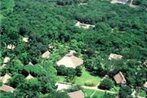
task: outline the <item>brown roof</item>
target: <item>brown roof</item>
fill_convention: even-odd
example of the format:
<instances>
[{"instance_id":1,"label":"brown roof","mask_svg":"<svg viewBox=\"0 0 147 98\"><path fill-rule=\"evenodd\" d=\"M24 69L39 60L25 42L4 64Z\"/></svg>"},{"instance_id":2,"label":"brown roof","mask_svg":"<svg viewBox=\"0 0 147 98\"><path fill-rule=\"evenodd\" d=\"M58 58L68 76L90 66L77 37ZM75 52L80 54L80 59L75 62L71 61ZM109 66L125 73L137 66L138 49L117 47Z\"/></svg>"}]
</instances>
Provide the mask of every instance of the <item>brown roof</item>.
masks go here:
<instances>
[{"instance_id":1,"label":"brown roof","mask_svg":"<svg viewBox=\"0 0 147 98\"><path fill-rule=\"evenodd\" d=\"M118 3L125 4L129 1L127 0L112 0L111 3Z\"/></svg>"},{"instance_id":2,"label":"brown roof","mask_svg":"<svg viewBox=\"0 0 147 98\"><path fill-rule=\"evenodd\" d=\"M30 73L26 78L27 80L34 79L34 78Z\"/></svg>"},{"instance_id":3,"label":"brown roof","mask_svg":"<svg viewBox=\"0 0 147 98\"><path fill-rule=\"evenodd\" d=\"M147 88L147 82L145 82L144 85L145 88Z\"/></svg>"},{"instance_id":4,"label":"brown roof","mask_svg":"<svg viewBox=\"0 0 147 98\"><path fill-rule=\"evenodd\" d=\"M80 3L78 4L79 6L84 5L88 5L88 3Z\"/></svg>"},{"instance_id":5,"label":"brown roof","mask_svg":"<svg viewBox=\"0 0 147 98\"><path fill-rule=\"evenodd\" d=\"M111 60L118 60L122 59L123 56L121 55L116 54L112 53L110 54L108 59Z\"/></svg>"},{"instance_id":6,"label":"brown roof","mask_svg":"<svg viewBox=\"0 0 147 98\"><path fill-rule=\"evenodd\" d=\"M96 26L94 25L83 23L80 22L80 21L76 21L78 22L74 25L80 28L87 29L91 28L92 26L92 28Z\"/></svg>"},{"instance_id":7,"label":"brown roof","mask_svg":"<svg viewBox=\"0 0 147 98\"><path fill-rule=\"evenodd\" d=\"M120 83L125 84L126 82L126 80L123 74L121 73L123 72L120 72L113 77L114 79L117 84L122 84Z\"/></svg>"},{"instance_id":8,"label":"brown roof","mask_svg":"<svg viewBox=\"0 0 147 98\"><path fill-rule=\"evenodd\" d=\"M116 0L122 2L127 2L129 0Z\"/></svg>"},{"instance_id":9,"label":"brown roof","mask_svg":"<svg viewBox=\"0 0 147 98\"><path fill-rule=\"evenodd\" d=\"M84 93L80 90L78 91L77 91L69 93L68 94L70 98L84 98Z\"/></svg>"},{"instance_id":10,"label":"brown roof","mask_svg":"<svg viewBox=\"0 0 147 98\"><path fill-rule=\"evenodd\" d=\"M1 68L4 68L7 64L6 65L5 63L1 65Z\"/></svg>"},{"instance_id":11,"label":"brown roof","mask_svg":"<svg viewBox=\"0 0 147 98\"><path fill-rule=\"evenodd\" d=\"M50 43L48 46L49 49L53 49L53 47Z\"/></svg>"},{"instance_id":12,"label":"brown roof","mask_svg":"<svg viewBox=\"0 0 147 98\"><path fill-rule=\"evenodd\" d=\"M10 61L10 57L5 57L3 61L4 64L8 63Z\"/></svg>"},{"instance_id":13,"label":"brown roof","mask_svg":"<svg viewBox=\"0 0 147 98\"><path fill-rule=\"evenodd\" d=\"M8 80L12 77L7 74L5 74L2 78L1 76L1 80L3 83L7 83L8 81Z\"/></svg>"},{"instance_id":14,"label":"brown roof","mask_svg":"<svg viewBox=\"0 0 147 98\"><path fill-rule=\"evenodd\" d=\"M57 92L58 91L69 89L73 86L69 84L60 83L56 83L57 88Z\"/></svg>"},{"instance_id":15,"label":"brown roof","mask_svg":"<svg viewBox=\"0 0 147 98\"><path fill-rule=\"evenodd\" d=\"M83 64L83 60L82 59L75 56L74 56L73 52L74 53L72 50L71 52L67 54L57 62L57 64L58 66L63 65L66 67L77 68L75 67L79 66Z\"/></svg>"},{"instance_id":16,"label":"brown roof","mask_svg":"<svg viewBox=\"0 0 147 98\"><path fill-rule=\"evenodd\" d=\"M15 47L15 45L9 44L8 46L7 44L7 49L9 49L13 50Z\"/></svg>"},{"instance_id":17,"label":"brown roof","mask_svg":"<svg viewBox=\"0 0 147 98\"><path fill-rule=\"evenodd\" d=\"M29 38L27 37L23 37L22 40L27 43L28 41L29 43Z\"/></svg>"},{"instance_id":18,"label":"brown roof","mask_svg":"<svg viewBox=\"0 0 147 98\"><path fill-rule=\"evenodd\" d=\"M27 64L33 66L33 64L34 63L30 62Z\"/></svg>"},{"instance_id":19,"label":"brown roof","mask_svg":"<svg viewBox=\"0 0 147 98\"><path fill-rule=\"evenodd\" d=\"M145 60L143 64L147 67L147 60Z\"/></svg>"},{"instance_id":20,"label":"brown roof","mask_svg":"<svg viewBox=\"0 0 147 98\"><path fill-rule=\"evenodd\" d=\"M50 53L51 52L47 51L42 54L42 58L48 59L50 54Z\"/></svg>"},{"instance_id":21,"label":"brown roof","mask_svg":"<svg viewBox=\"0 0 147 98\"><path fill-rule=\"evenodd\" d=\"M13 92L15 89L12 87L7 85L3 85L0 87L0 91L11 92Z\"/></svg>"}]
</instances>

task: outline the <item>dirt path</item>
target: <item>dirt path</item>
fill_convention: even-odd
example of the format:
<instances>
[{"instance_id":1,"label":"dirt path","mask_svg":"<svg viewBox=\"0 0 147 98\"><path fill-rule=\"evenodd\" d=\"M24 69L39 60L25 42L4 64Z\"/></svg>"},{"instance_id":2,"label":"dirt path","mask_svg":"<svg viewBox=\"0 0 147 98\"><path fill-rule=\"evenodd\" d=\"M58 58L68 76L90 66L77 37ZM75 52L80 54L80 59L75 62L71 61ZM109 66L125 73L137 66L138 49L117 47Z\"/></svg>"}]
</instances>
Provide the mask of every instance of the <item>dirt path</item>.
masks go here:
<instances>
[{"instance_id":1,"label":"dirt path","mask_svg":"<svg viewBox=\"0 0 147 98\"><path fill-rule=\"evenodd\" d=\"M85 86L80 86L85 89L89 89L97 91L106 92L113 94L116 94L117 92L107 90L103 90L98 88L99 82L97 85L93 87ZM102 80L107 77L105 75L105 78L104 76ZM92 97L95 93L95 92L91 95Z\"/></svg>"},{"instance_id":2,"label":"dirt path","mask_svg":"<svg viewBox=\"0 0 147 98\"><path fill-rule=\"evenodd\" d=\"M89 86L80 86L85 89L94 90L94 91L107 92L107 93L116 94L117 92L114 92L114 91L109 91L109 90L102 90L102 89L97 88L98 87L99 83L96 86L93 87L89 87ZM64 83L59 83L59 84L64 84L64 85L71 85L65 82ZM66 87L62 87L62 88L66 88ZM72 85L71 86L72 86Z\"/></svg>"},{"instance_id":3,"label":"dirt path","mask_svg":"<svg viewBox=\"0 0 147 98\"><path fill-rule=\"evenodd\" d=\"M85 86L81 86L82 88L87 89L98 91L105 92L113 94L116 94L118 92L115 92L107 90L98 89L97 87L91 87Z\"/></svg>"},{"instance_id":4,"label":"dirt path","mask_svg":"<svg viewBox=\"0 0 147 98\"><path fill-rule=\"evenodd\" d=\"M90 98L92 98L96 92L95 90L90 96Z\"/></svg>"}]
</instances>

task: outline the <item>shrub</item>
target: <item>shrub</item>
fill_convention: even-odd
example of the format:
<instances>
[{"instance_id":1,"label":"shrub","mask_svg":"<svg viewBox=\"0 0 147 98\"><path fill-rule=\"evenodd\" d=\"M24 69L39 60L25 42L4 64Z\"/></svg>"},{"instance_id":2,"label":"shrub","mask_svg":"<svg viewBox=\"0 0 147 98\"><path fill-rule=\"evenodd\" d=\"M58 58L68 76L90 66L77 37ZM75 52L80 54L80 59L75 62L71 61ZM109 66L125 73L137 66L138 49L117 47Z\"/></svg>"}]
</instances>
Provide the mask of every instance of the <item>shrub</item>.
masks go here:
<instances>
[{"instance_id":1,"label":"shrub","mask_svg":"<svg viewBox=\"0 0 147 98\"><path fill-rule=\"evenodd\" d=\"M80 69L74 70L76 69L70 68L68 68L63 65L59 66L56 67L57 73L58 75L69 76L74 76L82 74L80 73ZM78 72L77 73L77 71L78 71Z\"/></svg>"},{"instance_id":2,"label":"shrub","mask_svg":"<svg viewBox=\"0 0 147 98\"><path fill-rule=\"evenodd\" d=\"M112 80L108 78L104 78L106 79L103 79L99 86L98 86L100 89L109 90L113 87L114 84Z\"/></svg>"},{"instance_id":3,"label":"shrub","mask_svg":"<svg viewBox=\"0 0 147 98\"><path fill-rule=\"evenodd\" d=\"M82 74L82 70L80 66L78 66L77 68L76 66L75 72L76 70L76 75L79 76L83 75Z\"/></svg>"},{"instance_id":4,"label":"shrub","mask_svg":"<svg viewBox=\"0 0 147 98\"><path fill-rule=\"evenodd\" d=\"M27 31L26 27L22 26L19 28L19 34L23 36L27 33Z\"/></svg>"},{"instance_id":5,"label":"shrub","mask_svg":"<svg viewBox=\"0 0 147 98\"><path fill-rule=\"evenodd\" d=\"M132 92L130 87L128 86L121 86L119 93L119 97L122 98L130 98Z\"/></svg>"}]
</instances>

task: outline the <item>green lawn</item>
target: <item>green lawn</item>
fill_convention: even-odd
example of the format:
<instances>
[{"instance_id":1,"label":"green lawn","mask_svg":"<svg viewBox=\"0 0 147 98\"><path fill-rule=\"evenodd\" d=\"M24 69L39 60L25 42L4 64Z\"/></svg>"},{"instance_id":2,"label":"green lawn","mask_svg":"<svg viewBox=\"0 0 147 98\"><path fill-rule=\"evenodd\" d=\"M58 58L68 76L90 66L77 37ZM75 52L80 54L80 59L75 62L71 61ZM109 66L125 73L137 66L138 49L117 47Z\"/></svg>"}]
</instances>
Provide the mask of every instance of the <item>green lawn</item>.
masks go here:
<instances>
[{"instance_id":1,"label":"green lawn","mask_svg":"<svg viewBox=\"0 0 147 98\"><path fill-rule=\"evenodd\" d=\"M82 71L82 76L78 77L75 77L75 84L81 85L81 86L86 84L93 85L97 85L99 82L100 84L101 78L97 76L93 76L89 74L89 72L84 69L86 68L83 68ZM58 78L58 82L65 82L65 77L63 76L57 76Z\"/></svg>"},{"instance_id":2,"label":"green lawn","mask_svg":"<svg viewBox=\"0 0 147 98\"><path fill-rule=\"evenodd\" d=\"M84 69L86 68L83 68L82 71L82 76L78 77L75 77L74 82L75 80L74 84L78 84L78 85L82 86L86 84L88 86L94 86L101 82L102 78L98 77L99 76L94 76L90 75L90 73L89 72ZM115 93L119 92L120 87L118 86L114 86L110 91L117 92ZM57 76L58 78L58 82L65 82L65 77L63 76Z\"/></svg>"},{"instance_id":3,"label":"green lawn","mask_svg":"<svg viewBox=\"0 0 147 98\"><path fill-rule=\"evenodd\" d=\"M85 89L82 91L84 91L85 97L90 97L93 93L95 91L91 90Z\"/></svg>"},{"instance_id":4,"label":"green lawn","mask_svg":"<svg viewBox=\"0 0 147 98\"><path fill-rule=\"evenodd\" d=\"M106 93L105 92L95 91L94 90L84 89L83 91L84 91L84 94L85 94L85 98L107 98ZM112 95L112 94L107 95L109 96L109 98L114 98L114 96L116 96L116 95ZM108 93L107 93L108 94Z\"/></svg>"},{"instance_id":5,"label":"green lawn","mask_svg":"<svg viewBox=\"0 0 147 98\"><path fill-rule=\"evenodd\" d=\"M99 82L100 84L101 78L97 76L93 76L89 74L89 72L84 69L86 68L83 68L82 71L82 76L78 77L75 78L75 83L81 85L88 84L92 84L97 85Z\"/></svg>"},{"instance_id":6,"label":"green lawn","mask_svg":"<svg viewBox=\"0 0 147 98\"><path fill-rule=\"evenodd\" d=\"M103 98L104 94L104 92L100 92L92 90L85 89L84 92L85 93L85 97L88 97L95 98L93 97L98 98Z\"/></svg>"}]
</instances>

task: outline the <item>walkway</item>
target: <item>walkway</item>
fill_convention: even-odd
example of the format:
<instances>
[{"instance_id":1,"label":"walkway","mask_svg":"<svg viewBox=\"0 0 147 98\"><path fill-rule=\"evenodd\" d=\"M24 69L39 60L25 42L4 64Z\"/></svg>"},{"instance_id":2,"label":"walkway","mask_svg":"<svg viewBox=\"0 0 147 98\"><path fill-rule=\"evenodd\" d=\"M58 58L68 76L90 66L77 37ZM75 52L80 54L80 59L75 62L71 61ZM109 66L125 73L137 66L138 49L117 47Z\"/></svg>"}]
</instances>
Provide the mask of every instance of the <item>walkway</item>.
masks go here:
<instances>
[{"instance_id":1,"label":"walkway","mask_svg":"<svg viewBox=\"0 0 147 98\"><path fill-rule=\"evenodd\" d=\"M110 91L108 90L103 90L96 87L98 86L93 87L87 86L81 86L82 88L96 91L105 92L113 94L116 94L117 92ZM69 86L73 86L70 84L65 82L63 83L57 83L55 84L59 84L63 86L62 87L62 89L66 89L68 85ZM62 85L62 84L63 84L64 85ZM61 90L61 89L60 88L60 90Z\"/></svg>"},{"instance_id":2,"label":"walkway","mask_svg":"<svg viewBox=\"0 0 147 98\"><path fill-rule=\"evenodd\" d=\"M81 86L82 88L87 89L98 91L103 92L111 93L112 94L116 94L118 92L115 92L107 90L103 90L96 87L91 87L85 86Z\"/></svg>"}]
</instances>

